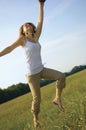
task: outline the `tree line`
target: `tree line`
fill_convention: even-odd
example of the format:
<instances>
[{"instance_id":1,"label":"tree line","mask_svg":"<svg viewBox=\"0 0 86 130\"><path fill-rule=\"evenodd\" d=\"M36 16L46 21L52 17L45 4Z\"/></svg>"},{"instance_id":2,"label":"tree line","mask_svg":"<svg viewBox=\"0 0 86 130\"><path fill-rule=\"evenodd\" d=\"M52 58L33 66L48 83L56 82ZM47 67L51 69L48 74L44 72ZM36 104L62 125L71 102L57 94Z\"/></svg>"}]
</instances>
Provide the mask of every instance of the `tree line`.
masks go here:
<instances>
[{"instance_id":1,"label":"tree line","mask_svg":"<svg viewBox=\"0 0 86 130\"><path fill-rule=\"evenodd\" d=\"M70 72L65 72L65 75L68 76L78 72L83 70L86 69L86 65L80 65L78 66L74 66L71 70Z\"/></svg>"},{"instance_id":2,"label":"tree line","mask_svg":"<svg viewBox=\"0 0 86 130\"><path fill-rule=\"evenodd\" d=\"M4 103L19 96L23 95L29 92L30 92L30 88L29 88L28 84L20 83L16 84L14 84L11 86L5 89L1 89L0 87L0 104ZM86 69L86 65L79 65L81 66L76 66L73 68L72 69L70 72L65 72L64 74L67 76L71 75L82 70ZM56 80L41 80L40 85L42 87L55 81Z\"/></svg>"}]
</instances>

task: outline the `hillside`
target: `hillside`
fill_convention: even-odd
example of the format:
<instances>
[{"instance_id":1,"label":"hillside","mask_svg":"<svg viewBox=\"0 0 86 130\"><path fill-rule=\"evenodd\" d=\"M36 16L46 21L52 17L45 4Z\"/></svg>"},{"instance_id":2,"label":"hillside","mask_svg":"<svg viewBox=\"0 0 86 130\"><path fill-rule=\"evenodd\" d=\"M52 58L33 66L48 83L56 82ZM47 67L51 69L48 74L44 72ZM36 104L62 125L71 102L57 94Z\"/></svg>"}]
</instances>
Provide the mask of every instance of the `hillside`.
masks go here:
<instances>
[{"instance_id":1,"label":"hillside","mask_svg":"<svg viewBox=\"0 0 86 130\"><path fill-rule=\"evenodd\" d=\"M63 92L62 99L64 104L65 110L65 112L60 112L58 108L52 104L52 101L54 97L55 93L55 83L50 84L45 87L41 88L42 99L40 116L40 120L42 124L42 126L41 130L86 130L86 70L85 70L68 77L67 78L67 85ZM23 96L17 98L1 105L0 106L0 130L33 130L33 128L32 115L30 111L31 105L31 99L32 101L31 93L30 93Z\"/></svg>"}]
</instances>

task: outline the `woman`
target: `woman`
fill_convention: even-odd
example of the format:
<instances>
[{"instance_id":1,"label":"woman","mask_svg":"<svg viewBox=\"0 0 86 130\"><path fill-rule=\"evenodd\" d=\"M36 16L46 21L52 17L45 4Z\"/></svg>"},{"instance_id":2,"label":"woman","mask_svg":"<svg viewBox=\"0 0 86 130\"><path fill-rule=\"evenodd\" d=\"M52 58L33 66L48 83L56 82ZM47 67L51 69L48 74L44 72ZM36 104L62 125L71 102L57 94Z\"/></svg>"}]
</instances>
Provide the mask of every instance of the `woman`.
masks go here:
<instances>
[{"instance_id":1,"label":"woman","mask_svg":"<svg viewBox=\"0 0 86 130\"><path fill-rule=\"evenodd\" d=\"M39 43L39 38L41 34L43 22L43 15L44 11L43 10L44 6L44 2L41 2L38 0L39 2L40 13L39 14L38 23L37 27L32 23L27 23L23 24L20 28L20 33L19 37L14 43L7 47L3 50L0 53L0 57L5 55L11 52L16 48L20 46L22 46L24 49L26 54L27 68L27 80L30 87L33 98L31 112L32 110L33 116L34 126L37 127L39 123L38 120L38 116L40 109L41 96L40 91L40 82L41 78L48 79L50 79L57 80L56 89L56 95L54 101L53 99L53 103L57 105L60 110L64 111L64 109L61 102L61 97L62 91L65 86L65 78L64 74L58 71L47 68L44 67L41 60L41 47Z\"/></svg>"}]
</instances>

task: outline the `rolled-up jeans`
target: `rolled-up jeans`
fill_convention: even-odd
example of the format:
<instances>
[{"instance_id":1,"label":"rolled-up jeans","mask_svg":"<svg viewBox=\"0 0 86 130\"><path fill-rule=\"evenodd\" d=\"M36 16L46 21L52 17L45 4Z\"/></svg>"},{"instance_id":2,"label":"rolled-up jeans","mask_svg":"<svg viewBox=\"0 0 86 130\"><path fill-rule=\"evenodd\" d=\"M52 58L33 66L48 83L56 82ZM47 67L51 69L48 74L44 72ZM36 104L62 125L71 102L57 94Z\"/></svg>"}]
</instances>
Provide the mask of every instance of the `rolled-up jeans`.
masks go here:
<instances>
[{"instance_id":1,"label":"rolled-up jeans","mask_svg":"<svg viewBox=\"0 0 86 130\"><path fill-rule=\"evenodd\" d=\"M41 97L40 88L40 81L41 79L45 79L56 80L56 87L60 89L64 88L65 86L65 75L63 73L56 70L51 69L47 68L44 68L42 71L36 74L29 76L27 76L27 80L32 94L33 99L32 104L31 110L33 114L38 114L40 110Z\"/></svg>"}]
</instances>

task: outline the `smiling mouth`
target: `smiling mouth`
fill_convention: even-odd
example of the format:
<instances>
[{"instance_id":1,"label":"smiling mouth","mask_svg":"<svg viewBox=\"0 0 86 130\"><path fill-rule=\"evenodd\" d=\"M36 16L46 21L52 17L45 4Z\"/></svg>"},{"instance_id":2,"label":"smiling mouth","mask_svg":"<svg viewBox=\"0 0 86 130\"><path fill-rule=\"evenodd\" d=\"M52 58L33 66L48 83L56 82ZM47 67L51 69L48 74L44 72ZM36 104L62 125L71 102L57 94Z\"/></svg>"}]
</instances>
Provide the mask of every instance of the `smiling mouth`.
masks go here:
<instances>
[{"instance_id":1,"label":"smiling mouth","mask_svg":"<svg viewBox=\"0 0 86 130\"><path fill-rule=\"evenodd\" d=\"M33 33L26 32L26 35L32 35Z\"/></svg>"}]
</instances>

